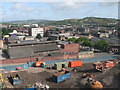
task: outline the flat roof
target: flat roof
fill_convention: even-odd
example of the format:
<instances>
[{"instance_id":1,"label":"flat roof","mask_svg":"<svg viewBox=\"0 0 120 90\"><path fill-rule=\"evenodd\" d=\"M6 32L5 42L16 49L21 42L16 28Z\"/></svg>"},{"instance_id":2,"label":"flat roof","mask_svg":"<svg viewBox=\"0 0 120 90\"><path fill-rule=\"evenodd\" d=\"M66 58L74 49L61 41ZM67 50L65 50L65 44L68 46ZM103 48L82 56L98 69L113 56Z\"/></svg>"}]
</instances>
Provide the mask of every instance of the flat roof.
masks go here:
<instances>
[{"instance_id":1,"label":"flat roof","mask_svg":"<svg viewBox=\"0 0 120 90\"><path fill-rule=\"evenodd\" d=\"M34 42L27 42L14 44L10 44L7 46L13 46L26 45L32 45L41 44L54 43L56 42L54 41L45 41L39 42L41 41L36 41Z\"/></svg>"}]
</instances>

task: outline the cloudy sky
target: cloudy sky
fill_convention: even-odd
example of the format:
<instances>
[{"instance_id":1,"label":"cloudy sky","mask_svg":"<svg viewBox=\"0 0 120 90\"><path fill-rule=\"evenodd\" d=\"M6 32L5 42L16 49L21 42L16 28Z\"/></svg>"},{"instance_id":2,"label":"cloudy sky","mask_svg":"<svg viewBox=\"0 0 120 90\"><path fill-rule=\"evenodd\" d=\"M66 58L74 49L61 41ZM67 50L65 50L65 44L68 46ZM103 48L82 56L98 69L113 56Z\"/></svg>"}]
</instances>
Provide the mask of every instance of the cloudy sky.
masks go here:
<instances>
[{"instance_id":1,"label":"cloudy sky","mask_svg":"<svg viewBox=\"0 0 120 90\"><path fill-rule=\"evenodd\" d=\"M2 2L0 6L1 10L0 9L2 21L11 21L20 20L37 19L42 19L55 20L59 20L75 18L93 17L97 17L114 18L118 18L118 3L116 2Z\"/></svg>"}]
</instances>

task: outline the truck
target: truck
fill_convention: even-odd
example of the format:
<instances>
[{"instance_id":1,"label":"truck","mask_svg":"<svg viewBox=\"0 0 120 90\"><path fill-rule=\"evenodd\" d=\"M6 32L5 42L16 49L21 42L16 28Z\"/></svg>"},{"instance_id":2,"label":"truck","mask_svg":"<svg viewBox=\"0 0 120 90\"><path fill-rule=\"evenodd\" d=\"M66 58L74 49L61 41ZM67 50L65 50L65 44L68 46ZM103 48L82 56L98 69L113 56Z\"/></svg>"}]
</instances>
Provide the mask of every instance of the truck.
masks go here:
<instances>
[{"instance_id":1,"label":"truck","mask_svg":"<svg viewBox=\"0 0 120 90\"><path fill-rule=\"evenodd\" d=\"M58 72L53 74L53 81L57 83L61 82L65 80L70 79L70 72L65 70Z\"/></svg>"}]
</instances>

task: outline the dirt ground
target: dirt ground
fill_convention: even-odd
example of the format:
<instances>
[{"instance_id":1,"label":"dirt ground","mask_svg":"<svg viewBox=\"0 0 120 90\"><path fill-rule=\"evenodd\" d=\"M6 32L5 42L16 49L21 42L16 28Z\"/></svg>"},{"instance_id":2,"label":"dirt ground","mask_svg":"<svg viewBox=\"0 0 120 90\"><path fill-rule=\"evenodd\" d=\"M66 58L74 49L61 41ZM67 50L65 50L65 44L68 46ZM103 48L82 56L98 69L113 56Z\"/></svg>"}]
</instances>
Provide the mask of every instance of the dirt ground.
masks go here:
<instances>
[{"instance_id":1,"label":"dirt ground","mask_svg":"<svg viewBox=\"0 0 120 90\"><path fill-rule=\"evenodd\" d=\"M108 70L102 73L95 70L93 64L91 63L86 63L85 65L84 63L82 67L77 67L77 71L75 72L71 71L74 69L72 68L67 69L69 70L71 74L71 78L67 80L63 81L59 83L56 83L52 81L52 77L53 73L54 73L57 71L52 69L52 70L40 68L31 67L28 69L23 71L15 72L13 73L17 73L20 77L22 80L22 84L17 87L20 88L26 88L27 85L31 85L37 83L35 82L40 82L44 84L48 84L50 87L51 88L90 88L84 83L87 83L87 78L83 79L82 76L84 73L88 72L92 74L96 80L100 81L103 85L104 88L120 88L120 65L118 68L118 65L117 65L110 70ZM5 76L6 78L10 76L10 74L13 74L11 73L7 73Z\"/></svg>"}]
</instances>

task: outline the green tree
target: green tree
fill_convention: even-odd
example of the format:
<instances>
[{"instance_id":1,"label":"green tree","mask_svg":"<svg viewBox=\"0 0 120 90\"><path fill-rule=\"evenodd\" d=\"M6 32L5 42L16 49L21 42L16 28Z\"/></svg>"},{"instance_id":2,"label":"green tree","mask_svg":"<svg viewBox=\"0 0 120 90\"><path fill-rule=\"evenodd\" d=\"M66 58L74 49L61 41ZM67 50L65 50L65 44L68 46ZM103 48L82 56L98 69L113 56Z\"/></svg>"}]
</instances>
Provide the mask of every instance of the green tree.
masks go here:
<instances>
[{"instance_id":1,"label":"green tree","mask_svg":"<svg viewBox=\"0 0 120 90\"><path fill-rule=\"evenodd\" d=\"M107 40L99 40L97 46L98 49L102 51L107 51L108 47L109 47L109 43L107 42L105 41Z\"/></svg>"},{"instance_id":2,"label":"green tree","mask_svg":"<svg viewBox=\"0 0 120 90\"><path fill-rule=\"evenodd\" d=\"M36 38L41 39L41 35L39 34L37 34Z\"/></svg>"},{"instance_id":3,"label":"green tree","mask_svg":"<svg viewBox=\"0 0 120 90\"><path fill-rule=\"evenodd\" d=\"M11 29L2 28L2 35L7 35L11 32L13 32L13 30Z\"/></svg>"},{"instance_id":4,"label":"green tree","mask_svg":"<svg viewBox=\"0 0 120 90\"><path fill-rule=\"evenodd\" d=\"M84 37L80 37L75 41L78 43L86 41L89 41L89 39Z\"/></svg>"},{"instance_id":5,"label":"green tree","mask_svg":"<svg viewBox=\"0 0 120 90\"><path fill-rule=\"evenodd\" d=\"M94 47L94 43L90 41L84 41L82 45L85 46Z\"/></svg>"},{"instance_id":6,"label":"green tree","mask_svg":"<svg viewBox=\"0 0 120 90\"><path fill-rule=\"evenodd\" d=\"M77 40L75 38L71 38L67 40L70 41L75 42Z\"/></svg>"}]
</instances>

